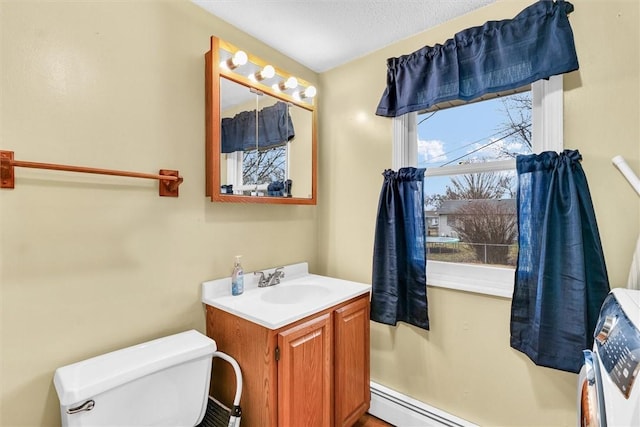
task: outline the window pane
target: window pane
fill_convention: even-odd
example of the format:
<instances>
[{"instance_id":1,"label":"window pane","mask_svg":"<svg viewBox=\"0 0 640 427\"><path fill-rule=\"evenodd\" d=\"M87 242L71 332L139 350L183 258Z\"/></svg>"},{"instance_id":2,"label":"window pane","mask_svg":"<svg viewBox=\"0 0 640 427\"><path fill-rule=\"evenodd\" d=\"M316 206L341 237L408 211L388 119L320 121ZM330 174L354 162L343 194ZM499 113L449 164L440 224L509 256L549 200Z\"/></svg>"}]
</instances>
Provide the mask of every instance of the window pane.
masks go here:
<instances>
[{"instance_id":1,"label":"window pane","mask_svg":"<svg viewBox=\"0 0 640 427\"><path fill-rule=\"evenodd\" d=\"M425 206L428 236L427 241L429 260L463 263L475 263L505 266L514 266L517 258L517 230L515 192L516 178L515 170L469 173L458 175L425 178ZM472 164L512 158L519 154L531 154L531 92L522 93L418 115L418 166L429 168L462 164Z\"/></svg>"},{"instance_id":2,"label":"window pane","mask_svg":"<svg viewBox=\"0 0 640 427\"><path fill-rule=\"evenodd\" d=\"M517 233L515 192L515 171L504 171L429 178L425 180L425 188L443 184L447 190L444 195L426 195L426 210L428 259L438 261L487 264L505 266L515 266L517 254ZM432 181L445 181L437 185Z\"/></svg>"},{"instance_id":3,"label":"window pane","mask_svg":"<svg viewBox=\"0 0 640 427\"><path fill-rule=\"evenodd\" d=\"M277 181L284 181L286 174L286 146L280 146L271 149L263 150L259 150L245 151L243 155L243 182L245 185L262 184L267 184Z\"/></svg>"},{"instance_id":4,"label":"window pane","mask_svg":"<svg viewBox=\"0 0 640 427\"><path fill-rule=\"evenodd\" d=\"M531 110L532 106L531 91L525 92L484 101L472 103L428 113L419 114L417 118L418 144L418 166L427 168L467 163L513 158L517 155L531 153Z\"/></svg>"}]
</instances>

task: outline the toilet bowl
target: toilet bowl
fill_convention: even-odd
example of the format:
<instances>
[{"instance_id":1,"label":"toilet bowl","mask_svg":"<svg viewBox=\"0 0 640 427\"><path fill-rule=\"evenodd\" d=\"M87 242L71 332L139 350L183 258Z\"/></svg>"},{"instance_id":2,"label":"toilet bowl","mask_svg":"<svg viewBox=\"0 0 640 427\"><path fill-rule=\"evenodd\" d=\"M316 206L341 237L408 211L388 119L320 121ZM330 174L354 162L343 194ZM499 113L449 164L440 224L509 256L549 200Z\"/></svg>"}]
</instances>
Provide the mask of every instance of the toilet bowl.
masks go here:
<instances>
[{"instance_id":1,"label":"toilet bowl","mask_svg":"<svg viewBox=\"0 0 640 427\"><path fill-rule=\"evenodd\" d=\"M190 330L105 354L59 368L55 371L54 383L60 402L62 426L128 426L195 426L201 421L206 411L213 354L216 350L216 342L194 330Z\"/></svg>"}]
</instances>

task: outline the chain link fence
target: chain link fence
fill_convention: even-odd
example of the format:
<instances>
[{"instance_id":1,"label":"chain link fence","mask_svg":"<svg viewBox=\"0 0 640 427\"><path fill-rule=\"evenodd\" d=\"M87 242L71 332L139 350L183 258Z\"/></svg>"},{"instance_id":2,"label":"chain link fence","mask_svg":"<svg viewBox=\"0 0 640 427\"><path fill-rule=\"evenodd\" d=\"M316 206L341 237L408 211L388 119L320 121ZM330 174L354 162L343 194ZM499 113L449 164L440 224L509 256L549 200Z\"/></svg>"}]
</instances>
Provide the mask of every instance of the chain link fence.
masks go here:
<instances>
[{"instance_id":1,"label":"chain link fence","mask_svg":"<svg viewBox=\"0 0 640 427\"><path fill-rule=\"evenodd\" d=\"M452 262L463 263L473 263L503 266L515 266L517 261L518 248L518 244L503 244L481 243L459 242L427 242L427 259L434 261Z\"/></svg>"}]
</instances>

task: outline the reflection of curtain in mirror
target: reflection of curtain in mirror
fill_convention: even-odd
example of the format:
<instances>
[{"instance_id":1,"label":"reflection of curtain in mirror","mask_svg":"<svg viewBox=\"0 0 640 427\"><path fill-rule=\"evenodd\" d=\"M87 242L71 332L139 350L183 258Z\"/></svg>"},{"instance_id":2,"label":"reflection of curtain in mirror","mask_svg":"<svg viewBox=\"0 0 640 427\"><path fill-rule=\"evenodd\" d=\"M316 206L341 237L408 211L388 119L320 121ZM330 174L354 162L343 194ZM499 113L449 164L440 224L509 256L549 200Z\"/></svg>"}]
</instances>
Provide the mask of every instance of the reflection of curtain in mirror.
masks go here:
<instances>
[{"instance_id":1,"label":"reflection of curtain in mirror","mask_svg":"<svg viewBox=\"0 0 640 427\"><path fill-rule=\"evenodd\" d=\"M237 114L232 118L223 118L221 122L221 153L231 153L237 151L245 151L257 149L261 150L283 145L295 137L295 132L287 104L282 101L264 108L256 114L256 111L245 111ZM257 144L256 141L256 128L257 130Z\"/></svg>"}]
</instances>

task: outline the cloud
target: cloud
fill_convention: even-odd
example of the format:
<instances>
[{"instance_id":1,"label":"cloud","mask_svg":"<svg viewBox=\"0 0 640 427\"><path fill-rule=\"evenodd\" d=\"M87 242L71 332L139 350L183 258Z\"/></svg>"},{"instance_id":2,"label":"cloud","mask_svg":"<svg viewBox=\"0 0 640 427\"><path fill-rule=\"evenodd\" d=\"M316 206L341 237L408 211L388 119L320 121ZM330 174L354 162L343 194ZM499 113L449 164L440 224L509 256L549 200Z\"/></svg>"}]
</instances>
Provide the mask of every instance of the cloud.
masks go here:
<instances>
[{"instance_id":1,"label":"cloud","mask_svg":"<svg viewBox=\"0 0 640 427\"><path fill-rule=\"evenodd\" d=\"M504 139L493 138L489 139L494 143L490 146L495 152L499 153L506 152L526 152L526 149L521 141L516 140L512 139L506 140Z\"/></svg>"},{"instance_id":2,"label":"cloud","mask_svg":"<svg viewBox=\"0 0 640 427\"><path fill-rule=\"evenodd\" d=\"M497 160L505 158L511 158L515 154L529 154L531 150L520 141L516 139L506 139L492 137L480 143L474 143L467 152L468 154L467 160L472 162L477 161Z\"/></svg>"},{"instance_id":3,"label":"cloud","mask_svg":"<svg viewBox=\"0 0 640 427\"><path fill-rule=\"evenodd\" d=\"M444 148L444 142L437 140L418 140L417 147L419 162L422 163L426 163L441 162L447 159Z\"/></svg>"}]
</instances>

